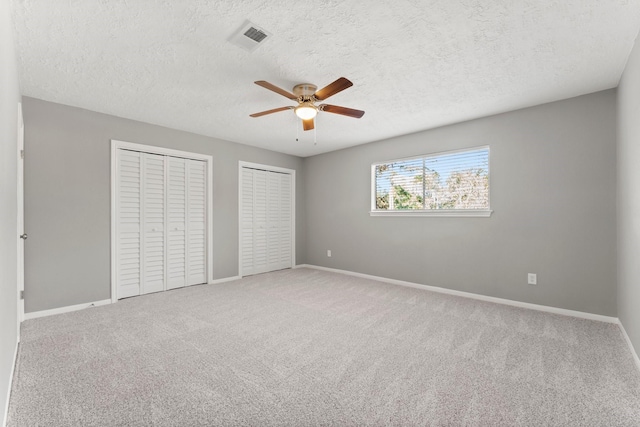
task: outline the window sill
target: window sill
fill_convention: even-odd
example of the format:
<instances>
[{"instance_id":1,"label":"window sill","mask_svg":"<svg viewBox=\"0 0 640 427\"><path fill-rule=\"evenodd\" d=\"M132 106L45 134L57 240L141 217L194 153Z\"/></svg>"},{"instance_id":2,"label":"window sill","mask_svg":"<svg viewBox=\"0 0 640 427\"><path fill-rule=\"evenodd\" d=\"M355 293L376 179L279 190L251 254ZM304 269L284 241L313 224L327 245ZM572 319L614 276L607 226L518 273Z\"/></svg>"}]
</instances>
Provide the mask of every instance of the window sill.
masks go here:
<instances>
[{"instance_id":1,"label":"window sill","mask_svg":"<svg viewBox=\"0 0 640 427\"><path fill-rule=\"evenodd\" d=\"M370 216L414 216L437 217L490 217L493 211L491 210L405 210L387 211L378 210L374 211L370 211Z\"/></svg>"}]
</instances>

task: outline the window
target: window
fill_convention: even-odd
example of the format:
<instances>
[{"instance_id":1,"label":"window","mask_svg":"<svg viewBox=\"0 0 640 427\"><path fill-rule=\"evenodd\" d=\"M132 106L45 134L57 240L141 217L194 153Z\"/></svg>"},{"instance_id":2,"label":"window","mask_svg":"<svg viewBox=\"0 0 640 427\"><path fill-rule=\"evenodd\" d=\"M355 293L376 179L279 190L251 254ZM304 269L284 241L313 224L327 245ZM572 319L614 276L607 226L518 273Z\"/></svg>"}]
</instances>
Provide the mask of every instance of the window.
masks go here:
<instances>
[{"instance_id":1,"label":"window","mask_svg":"<svg viewBox=\"0 0 640 427\"><path fill-rule=\"evenodd\" d=\"M489 199L489 147L479 147L471 149L447 152L372 164L372 206L371 215L425 215L448 216L487 216L491 214Z\"/></svg>"}]
</instances>

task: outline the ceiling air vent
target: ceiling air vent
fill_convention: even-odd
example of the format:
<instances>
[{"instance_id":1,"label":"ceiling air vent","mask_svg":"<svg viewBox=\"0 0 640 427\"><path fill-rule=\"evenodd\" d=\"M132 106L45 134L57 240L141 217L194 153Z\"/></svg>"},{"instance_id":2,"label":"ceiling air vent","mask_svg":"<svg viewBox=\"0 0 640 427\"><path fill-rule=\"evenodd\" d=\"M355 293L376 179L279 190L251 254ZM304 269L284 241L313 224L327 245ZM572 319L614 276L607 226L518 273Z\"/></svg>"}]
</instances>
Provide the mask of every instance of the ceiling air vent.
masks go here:
<instances>
[{"instance_id":1,"label":"ceiling air vent","mask_svg":"<svg viewBox=\"0 0 640 427\"><path fill-rule=\"evenodd\" d=\"M245 36L253 40L258 43L259 43L267 37L265 33L260 30L255 28L256 27L252 27L244 33Z\"/></svg>"},{"instance_id":2,"label":"ceiling air vent","mask_svg":"<svg viewBox=\"0 0 640 427\"><path fill-rule=\"evenodd\" d=\"M254 50L267 39L271 36L271 33L251 22L247 20L243 24L229 39L230 42L250 52Z\"/></svg>"}]
</instances>

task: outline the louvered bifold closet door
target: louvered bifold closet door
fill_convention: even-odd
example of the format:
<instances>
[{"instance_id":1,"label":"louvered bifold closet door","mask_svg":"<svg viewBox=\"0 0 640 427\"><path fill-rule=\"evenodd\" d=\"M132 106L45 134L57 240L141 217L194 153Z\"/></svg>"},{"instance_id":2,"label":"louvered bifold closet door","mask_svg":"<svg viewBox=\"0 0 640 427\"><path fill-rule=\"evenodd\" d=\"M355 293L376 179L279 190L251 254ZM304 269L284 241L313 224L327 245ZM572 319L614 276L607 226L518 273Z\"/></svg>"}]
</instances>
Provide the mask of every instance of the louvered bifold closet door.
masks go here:
<instances>
[{"instance_id":1,"label":"louvered bifold closet door","mask_svg":"<svg viewBox=\"0 0 640 427\"><path fill-rule=\"evenodd\" d=\"M281 209L280 184L280 176L283 174L270 172L267 175L267 270L272 271L280 269L280 213Z\"/></svg>"},{"instance_id":2,"label":"louvered bifold closet door","mask_svg":"<svg viewBox=\"0 0 640 427\"><path fill-rule=\"evenodd\" d=\"M186 234L187 226L187 164L188 160L181 158L167 157L167 169L168 173L167 180L167 289L172 289L186 286L187 282L187 238Z\"/></svg>"},{"instance_id":3,"label":"louvered bifold closet door","mask_svg":"<svg viewBox=\"0 0 640 427\"><path fill-rule=\"evenodd\" d=\"M207 190L206 180L207 173L205 161L191 160L187 160L187 214L188 218L187 229L187 284L190 285L206 283L206 262L207 258L206 239L207 230L206 226L207 208L206 198Z\"/></svg>"},{"instance_id":4,"label":"louvered bifold closet door","mask_svg":"<svg viewBox=\"0 0 640 427\"><path fill-rule=\"evenodd\" d=\"M165 290L165 160L165 156L143 153L143 162L142 218L143 226L143 276L141 293L143 294Z\"/></svg>"},{"instance_id":5,"label":"louvered bifold closet door","mask_svg":"<svg viewBox=\"0 0 640 427\"><path fill-rule=\"evenodd\" d=\"M119 149L116 152L116 210L116 285L117 299L207 282L208 268L208 162L199 160Z\"/></svg>"},{"instance_id":6,"label":"louvered bifold closet door","mask_svg":"<svg viewBox=\"0 0 640 427\"><path fill-rule=\"evenodd\" d=\"M278 269L291 268L293 263L292 253L293 241L292 243L293 233L293 216L292 175L288 174L279 174L279 221L278 225L279 233L278 241L279 245L279 264Z\"/></svg>"},{"instance_id":7,"label":"louvered bifold closet door","mask_svg":"<svg viewBox=\"0 0 640 427\"><path fill-rule=\"evenodd\" d=\"M242 206L241 212L242 254L242 274L246 275L250 275L254 274L254 243L253 239L254 219L253 205L254 197L254 169L242 168L242 198L241 202Z\"/></svg>"},{"instance_id":8,"label":"louvered bifold closet door","mask_svg":"<svg viewBox=\"0 0 640 427\"><path fill-rule=\"evenodd\" d=\"M117 213L119 220L117 224L117 269L116 284L118 298L124 298L140 294L141 270L141 153L133 151L118 150L116 162L118 171L117 182L118 197L117 202Z\"/></svg>"},{"instance_id":9,"label":"louvered bifold closet door","mask_svg":"<svg viewBox=\"0 0 640 427\"><path fill-rule=\"evenodd\" d=\"M241 205L242 269L242 275L251 275L293 267L292 253L293 219L292 205L293 201L292 188L292 175L290 174L242 167Z\"/></svg>"},{"instance_id":10,"label":"louvered bifold closet door","mask_svg":"<svg viewBox=\"0 0 640 427\"><path fill-rule=\"evenodd\" d=\"M269 271L268 268L267 243L267 180L268 172L260 170L253 170L254 178L253 222L253 273L257 274Z\"/></svg>"}]
</instances>

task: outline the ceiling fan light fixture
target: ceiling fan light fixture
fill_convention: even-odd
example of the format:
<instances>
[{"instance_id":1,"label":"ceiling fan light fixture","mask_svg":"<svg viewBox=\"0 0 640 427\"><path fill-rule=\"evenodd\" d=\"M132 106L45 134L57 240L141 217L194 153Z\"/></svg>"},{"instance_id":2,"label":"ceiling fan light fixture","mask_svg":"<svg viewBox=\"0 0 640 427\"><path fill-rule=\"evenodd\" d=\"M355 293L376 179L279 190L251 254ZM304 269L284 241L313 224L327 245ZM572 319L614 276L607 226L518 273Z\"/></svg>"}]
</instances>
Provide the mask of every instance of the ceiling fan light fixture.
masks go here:
<instances>
[{"instance_id":1,"label":"ceiling fan light fixture","mask_svg":"<svg viewBox=\"0 0 640 427\"><path fill-rule=\"evenodd\" d=\"M310 102L304 102L294 109L295 113L299 118L303 120L307 120L315 118L318 112L317 107Z\"/></svg>"}]
</instances>

